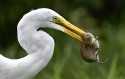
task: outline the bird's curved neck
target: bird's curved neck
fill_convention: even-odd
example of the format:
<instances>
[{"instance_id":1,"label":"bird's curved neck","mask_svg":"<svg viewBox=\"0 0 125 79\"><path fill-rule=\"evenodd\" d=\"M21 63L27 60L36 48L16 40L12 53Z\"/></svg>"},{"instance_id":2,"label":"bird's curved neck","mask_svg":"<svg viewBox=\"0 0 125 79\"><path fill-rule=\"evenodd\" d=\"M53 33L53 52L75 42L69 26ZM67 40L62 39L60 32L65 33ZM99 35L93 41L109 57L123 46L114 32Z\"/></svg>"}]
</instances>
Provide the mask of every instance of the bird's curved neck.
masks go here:
<instances>
[{"instance_id":1,"label":"bird's curved neck","mask_svg":"<svg viewBox=\"0 0 125 79\"><path fill-rule=\"evenodd\" d=\"M34 26L30 25L27 26L19 25L17 29L18 31L18 40L20 44L26 51L29 55L28 55L21 60L22 62L26 60L26 61L30 61L31 62L27 64L27 68L28 66L31 67L32 65L32 72L29 73L35 73L35 74L39 72L41 69L45 67L51 58L53 54L54 48L54 41L52 37L50 35L43 31L37 31L38 28L34 28Z\"/></svg>"},{"instance_id":2,"label":"bird's curved neck","mask_svg":"<svg viewBox=\"0 0 125 79\"><path fill-rule=\"evenodd\" d=\"M26 50L28 54L34 53L38 51L38 49L42 51L45 47L49 45L50 46L52 47L50 48L54 48L54 41L52 37L48 34L45 32L41 30L38 31L38 30L40 27L39 26L35 26L35 25L31 23L27 24L21 23L23 24L20 23L17 28L18 32L17 35L18 33L18 40L20 44L23 48L24 49Z\"/></svg>"}]
</instances>

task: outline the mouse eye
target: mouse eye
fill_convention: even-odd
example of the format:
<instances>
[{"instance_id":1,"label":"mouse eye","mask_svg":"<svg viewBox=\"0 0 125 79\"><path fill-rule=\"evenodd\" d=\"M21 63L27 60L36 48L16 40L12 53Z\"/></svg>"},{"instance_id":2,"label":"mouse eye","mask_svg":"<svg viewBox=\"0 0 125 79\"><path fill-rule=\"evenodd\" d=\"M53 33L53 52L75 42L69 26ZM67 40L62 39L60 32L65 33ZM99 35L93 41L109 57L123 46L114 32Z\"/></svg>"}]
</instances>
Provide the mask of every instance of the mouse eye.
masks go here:
<instances>
[{"instance_id":1,"label":"mouse eye","mask_svg":"<svg viewBox=\"0 0 125 79\"><path fill-rule=\"evenodd\" d=\"M87 34L86 37L90 38L89 37L91 36Z\"/></svg>"}]
</instances>

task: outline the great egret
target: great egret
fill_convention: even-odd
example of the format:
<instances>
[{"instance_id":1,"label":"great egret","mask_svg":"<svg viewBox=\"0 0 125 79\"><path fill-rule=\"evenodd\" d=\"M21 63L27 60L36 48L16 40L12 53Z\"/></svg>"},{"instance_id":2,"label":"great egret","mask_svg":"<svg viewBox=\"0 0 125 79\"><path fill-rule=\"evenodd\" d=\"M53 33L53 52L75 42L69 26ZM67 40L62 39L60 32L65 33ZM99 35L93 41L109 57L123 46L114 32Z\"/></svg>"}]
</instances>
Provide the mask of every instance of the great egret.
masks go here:
<instances>
[{"instance_id":1,"label":"great egret","mask_svg":"<svg viewBox=\"0 0 125 79\"><path fill-rule=\"evenodd\" d=\"M29 13L25 14L21 20L19 22L17 28L17 32L18 40L21 46L28 54L28 55L22 58L18 59L10 59L5 57L0 54L0 79L29 79L36 75L39 72L45 67L51 58L53 54L54 46L54 41L52 37L48 34L45 32L41 30L37 30L40 28L51 28L59 30L66 33L75 38L81 41L82 41L81 37L67 29L68 28L69 28L82 34L86 33L73 25L64 19L64 18L54 11L50 9L45 8L41 8L39 9L30 11Z\"/></svg>"}]
</instances>

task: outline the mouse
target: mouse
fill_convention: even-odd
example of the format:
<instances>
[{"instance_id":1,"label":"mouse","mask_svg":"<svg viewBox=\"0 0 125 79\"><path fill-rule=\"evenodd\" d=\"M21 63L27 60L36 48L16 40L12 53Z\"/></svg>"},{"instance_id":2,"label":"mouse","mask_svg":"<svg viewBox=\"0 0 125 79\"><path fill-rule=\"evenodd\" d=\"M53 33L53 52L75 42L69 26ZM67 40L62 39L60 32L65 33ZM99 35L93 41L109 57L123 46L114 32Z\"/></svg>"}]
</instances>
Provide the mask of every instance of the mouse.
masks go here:
<instances>
[{"instance_id":1,"label":"mouse","mask_svg":"<svg viewBox=\"0 0 125 79\"><path fill-rule=\"evenodd\" d=\"M82 60L83 58L86 62L91 63L95 62L100 63L105 63L108 59L103 62L100 61L99 58L98 54L99 50L99 44L98 37L94 37L94 35L92 35L92 34L88 32L88 33L83 34L82 39L84 42L81 43L80 52L81 50L81 54Z\"/></svg>"}]
</instances>

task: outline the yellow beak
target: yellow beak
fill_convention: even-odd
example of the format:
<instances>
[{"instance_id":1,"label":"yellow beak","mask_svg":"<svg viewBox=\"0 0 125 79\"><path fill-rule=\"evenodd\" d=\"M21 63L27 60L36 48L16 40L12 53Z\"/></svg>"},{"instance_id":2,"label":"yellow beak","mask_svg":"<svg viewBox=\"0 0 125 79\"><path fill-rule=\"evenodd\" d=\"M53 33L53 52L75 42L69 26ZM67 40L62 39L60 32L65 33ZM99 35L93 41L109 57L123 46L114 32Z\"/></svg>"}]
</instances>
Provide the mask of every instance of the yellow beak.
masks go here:
<instances>
[{"instance_id":1,"label":"yellow beak","mask_svg":"<svg viewBox=\"0 0 125 79\"><path fill-rule=\"evenodd\" d=\"M58 20L57 22L54 22L62 26L64 30L65 33L77 39L82 42L84 41L82 39L81 36L78 35L67 29L68 28L77 32L83 35L83 34L87 33L86 32L80 29L69 22L67 21L63 18L58 17L57 16Z\"/></svg>"}]
</instances>

